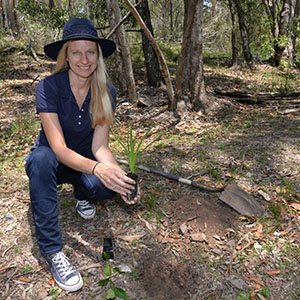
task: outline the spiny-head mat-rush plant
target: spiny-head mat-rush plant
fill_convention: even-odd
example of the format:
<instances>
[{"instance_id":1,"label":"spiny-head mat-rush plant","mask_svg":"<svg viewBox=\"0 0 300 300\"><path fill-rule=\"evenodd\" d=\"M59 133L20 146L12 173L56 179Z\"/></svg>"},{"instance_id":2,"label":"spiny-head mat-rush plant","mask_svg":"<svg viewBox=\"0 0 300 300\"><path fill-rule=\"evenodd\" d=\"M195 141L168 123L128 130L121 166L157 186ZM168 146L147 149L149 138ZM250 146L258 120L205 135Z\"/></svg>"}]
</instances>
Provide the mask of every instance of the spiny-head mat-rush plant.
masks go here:
<instances>
[{"instance_id":1,"label":"spiny-head mat-rush plant","mask_svg":"<svg viewBox=\"0 0 300 300\"><path fill-rule=\"evenodd\" d=\"M162 133L156 136L151 142L146 145L143 145L146 139L149 135L153 127L154 126L150 127L140 139L137 138L133 131L133 124L131 123L128 129L126 138L122 139L118 137L112 127L110 132L112 132L116 140L122 147L127 157L130 171L126 175L131 178L135 180L136 183L135 188L130 195L126 196L130 202L132 200L137 196L138 177L136 174L136 170L138 169L138 165L145 161L145 158L141 159L142 154L154 143L161 137Z\"/></svg>"}]
</instances>

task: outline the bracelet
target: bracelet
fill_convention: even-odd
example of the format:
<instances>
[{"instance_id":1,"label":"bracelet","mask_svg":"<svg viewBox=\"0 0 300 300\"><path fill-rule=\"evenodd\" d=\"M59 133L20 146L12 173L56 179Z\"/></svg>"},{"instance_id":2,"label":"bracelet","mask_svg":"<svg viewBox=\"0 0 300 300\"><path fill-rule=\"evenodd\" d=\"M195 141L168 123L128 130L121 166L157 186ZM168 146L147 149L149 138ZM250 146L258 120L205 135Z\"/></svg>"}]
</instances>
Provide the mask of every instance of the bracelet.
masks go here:
<instances>
[{"instance_id":1,"label":"bracelet","mask_svg":"<svg viewBox=\"0 0 300 300\"><path fill-rule=\"evenodd\" d=\"M100 162L96 162L92 170L91 174L94 175L95 175L94 172L97 166Z\"/></svg>"}]
</instances>

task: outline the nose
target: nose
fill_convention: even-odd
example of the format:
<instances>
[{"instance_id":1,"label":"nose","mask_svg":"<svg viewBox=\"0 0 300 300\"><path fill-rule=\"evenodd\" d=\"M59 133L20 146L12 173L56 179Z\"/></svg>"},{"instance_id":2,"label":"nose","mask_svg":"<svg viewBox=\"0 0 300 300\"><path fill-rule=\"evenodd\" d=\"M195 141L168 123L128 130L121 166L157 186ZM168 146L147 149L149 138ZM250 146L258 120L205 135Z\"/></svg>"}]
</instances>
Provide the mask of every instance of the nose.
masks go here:
<instances>
[{"instance_id":1,"label":"nose","mask_svg":"<svg viewBox=\"0 0 300 300\"><path fill-rule=\"evenodd\" d=\"M81 58L81 62L84 64L87 64L88 62L88 58L87 54L83 53L85 54L82 54Z\"/></svg>"}]
</instances>

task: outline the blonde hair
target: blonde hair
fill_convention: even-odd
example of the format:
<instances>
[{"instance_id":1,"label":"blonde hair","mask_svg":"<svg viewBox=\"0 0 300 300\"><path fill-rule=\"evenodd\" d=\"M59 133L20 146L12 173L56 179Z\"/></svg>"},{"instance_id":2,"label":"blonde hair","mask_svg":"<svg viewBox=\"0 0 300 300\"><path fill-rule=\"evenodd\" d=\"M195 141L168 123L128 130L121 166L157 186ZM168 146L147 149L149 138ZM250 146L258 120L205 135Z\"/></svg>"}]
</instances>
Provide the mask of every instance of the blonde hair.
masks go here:
<instances>
[{"instance_id":1,"label":"blonde hair","mask_svg":"<svg viewBox=\"0 0 300 300\"><path fill-rule=\"evenodd\" d=\"M90 79L91 99L89 107L91 117L92 125L93 129L97 124L102 126L103 124L112 125L114 120L112 108L112 105L109 94L110 92L107 86L107 74L105 65L100 45L97 42L98 56L97 67ZM67 61L67 51L68 45L71 41L67 41L62 47L59 53L57 58L57 62L53 74L54 74L68 70L69 68Z\"/></svg>"}]
</instances>

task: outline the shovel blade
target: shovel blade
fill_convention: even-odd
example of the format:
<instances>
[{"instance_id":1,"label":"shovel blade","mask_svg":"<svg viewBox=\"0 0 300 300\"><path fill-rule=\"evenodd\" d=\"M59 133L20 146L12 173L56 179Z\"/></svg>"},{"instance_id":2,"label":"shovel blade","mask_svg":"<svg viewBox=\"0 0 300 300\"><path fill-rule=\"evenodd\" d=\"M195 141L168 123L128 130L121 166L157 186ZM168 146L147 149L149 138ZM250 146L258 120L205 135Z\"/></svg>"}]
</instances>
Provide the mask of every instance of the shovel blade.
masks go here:
<instances>
[{"instance_id":1,"label":"shovel blade","mask_svg":"<svg viewBox=\"0 0 300 300\"><path fill-rule=\"evenodd\" d=\"M248 216L251 217L259 217L263 215L264 211L263 207L260 204L257 200L241 188L236 184L232 183L225 187L224 191L220 194L219 199L221 200L231 207L235 210L242 215Z\"/></svg>"}]
</instances>

